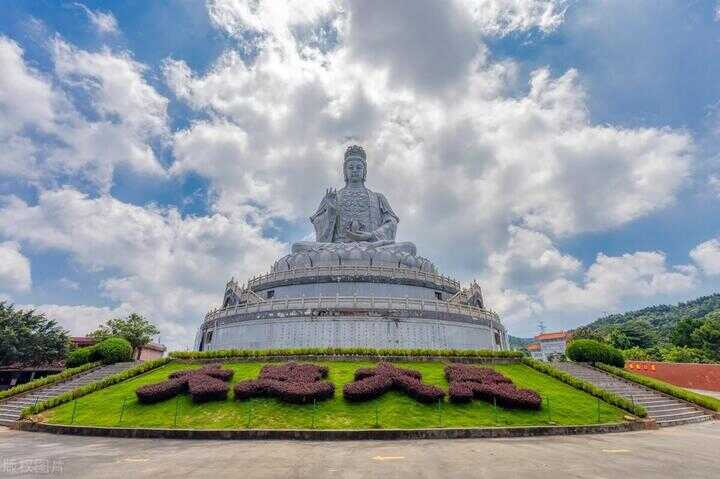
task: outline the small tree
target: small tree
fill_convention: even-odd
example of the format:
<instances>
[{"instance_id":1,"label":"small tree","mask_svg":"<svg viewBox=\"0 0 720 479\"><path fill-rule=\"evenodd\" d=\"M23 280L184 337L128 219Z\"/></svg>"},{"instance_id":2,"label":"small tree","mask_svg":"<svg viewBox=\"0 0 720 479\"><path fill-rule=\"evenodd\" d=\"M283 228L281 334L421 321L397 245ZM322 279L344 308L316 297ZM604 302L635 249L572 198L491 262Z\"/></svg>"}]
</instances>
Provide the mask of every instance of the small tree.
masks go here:
<instances>
[{"instance_id":1,"label":"small tree","mask_svg":"<svg viewBox=\"0 0 720 479\"><path fill-rule=\"evenodd\" d=\"M132 312L126 319L116 318L110 320L88 335L99 341L106 339L112 336L122 337L129 342L139 357L140 348L150 342L153 336L159 334L158 328L141 315Z\"/></svg>"},{"instance_id":2,"label":"small tree","mask_svg":"<svg viewBox=\"0 0 720 479\"><path fill-rule=\"evenodd\" d=\"M47 319L43 314L39 314L32 310L15 310L13 305L9 305L5 302L0 302L0 366L14 362L23 362L33 364L38 364L63 359L67 351L68 333L53 320Z\"/></svg>"}]
</instances>

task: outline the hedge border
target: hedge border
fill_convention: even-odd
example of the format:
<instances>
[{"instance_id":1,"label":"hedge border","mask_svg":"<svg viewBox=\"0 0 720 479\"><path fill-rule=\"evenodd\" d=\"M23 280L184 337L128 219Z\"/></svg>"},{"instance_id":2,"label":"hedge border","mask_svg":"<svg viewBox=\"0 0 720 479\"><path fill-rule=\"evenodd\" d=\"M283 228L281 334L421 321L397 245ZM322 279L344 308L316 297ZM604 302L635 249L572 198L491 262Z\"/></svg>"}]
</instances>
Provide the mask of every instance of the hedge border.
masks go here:
<instances>
[{"instance_id":1,"label":"hedge border","mask_svg":"<svg viewBox=\"0 0 720 479\"><path fill-rule=\"evenodd\" d=\"M84 364L73 368L66 369L56 374L46 376L14 387L0 392L0 401L7 399L14 396L28 392L41 387L53 384L70 379L75 376L82 373L98 367L103 363L98 361Z\"/></svg>"},{"instance_id":2,"label":"hedge border","mask_svg":"<svg viewBox=\"0 0 720 479\"><path fill-rule=\"evenodd\" d=\"M286 349L265 349L261 350L239 349L230 349L210 351L176 351L169 354L170 358L181 359L214 359L237 358L265 358L271 356L292 356L296 357L309 356L395 356L402 357L425 356L446 358L446 357L487 358L519 358L523 357L522 353L516 351L502 350L488 350L482 349L476 350L440 349L407 349L391 348L387 349L361 348L290 348Z\"/></svg>"},{"instance_id":3,"label":"hedge border","mask_svg":"<svg viewBox=\"0 0 720 479\"><path fill-rule=\"evenodd\" d=\"M529 358L523 358L522 363L540 372L544 373L561 381L575 388L597 397L610 404L629 412L635 416L643 418L647 416L647 410L641 405L635 403L616 394L598 387L588 382L577 378L563 371L557 369L546 363Z\"/></svg>"},{"instance_id":4,"label":"hedge border","mask_svg":"<svg viewBox=\"0 0 720 479\"><path fill-rule=\"evenodd\" d=\"M606 372L649 388L677 398L697 405L715 412L720 412L720 400L690 391L680 387L649 377L636 374L616 367L601 363L596 363L595 367Z\"/></svg>"},{"instance_id":5,"label":"hedge border","mask_svg":"<svg viewBox=\"0 0 720 479\"><path fill-rule=\"evenodd\" d=\"M651 420L642 420L615 423L588 425L469 428L401 429L328 430L312 429L297 429L293 430L271 429L239 429L231 430L140 428L103 427L83 426L69 426L23 421L15 424L15 428L22 431L98 437L173 439L234 440L297 440L320 441L361 440L418 440L527 437L590 434L616 433L656 429L656 423Z\"/></svg>"},{"instance_id":6,"label":"hedge border","mask_svg":"<svg viewBox=\"0 0 720 479\"><path fill-rule=\"evenodd\" d=\"M162 358L151 361L147 361L131 368L106 377L100 380L71 390L62 394L40 402L36 404L23 409L21 413L21 418L25 418L71 401L107 387L135 377L165 365L172 361L172 358Z\"/></svg>"}]
</instances>

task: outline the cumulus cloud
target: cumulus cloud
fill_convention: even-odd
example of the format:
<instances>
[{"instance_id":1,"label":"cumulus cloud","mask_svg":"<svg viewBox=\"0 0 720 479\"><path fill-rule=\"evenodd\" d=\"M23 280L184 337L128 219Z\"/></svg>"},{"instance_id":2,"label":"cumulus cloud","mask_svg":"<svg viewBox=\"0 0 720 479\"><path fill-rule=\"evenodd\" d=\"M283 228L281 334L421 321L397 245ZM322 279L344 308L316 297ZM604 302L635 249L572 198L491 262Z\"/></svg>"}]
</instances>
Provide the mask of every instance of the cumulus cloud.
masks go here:
<instances>
[{"instance_id":1,"label":"cumulus cloud","mask_svg":"<svg viewBox=\"0 0 720 479\"><path fill-rule=\"evenodd\" d=\"M562 278L550 282L541 288L540 293L544 306L550 310L596 310L616 308L622 300L630 298L640 298L688 291L696 285L696 270L693 266L685 265L668 267L665 255L661 252L637 252L614 257L598 254L595 263L588 268L581 282L575 282Z\"/></svg>"},{"instance_id":2,"label":"cumulus cloud","mask_svg":"<svg viewBox=\"0 0 720 479\"><path fill-rule=\"evenodd\" d=\"M695 263L708 275L716 275L720 274L720 241L716 238L702 243L698 245L689 252L690 256Z\"/></svg>"},{"instance_id":3,"label":"cumulus cloud","mask_svg":"<svg viewBox=\"0 0 720 479\"><path fill-rule=\"evenodd\" d=\"M116 308L91 306L85 305L67 305L47 304L35 305L29 304L27 305L17 305L16 309L33 310L45 314L47 317L56 321L73 336L83 336L95 330L109 319L128 316L133 311L129 305L122 305Z\"/></svg>"},{"instance_id":4,"label":"cumulus cloud","mask_svg":"<svg viewBox=\"0 0 720 479\"><path fill-rule=\"evenodd\" d=\"M131 308L146 314L157 323L168 337L181 344L193 335L195 328L210 305L217 303L224 284L233 275L249 276L265 271L271 263L285 251L284 244L262 237L260 230L243 222L241 218L233 218L219 214L202 217L182 217L176 210L131 205L107 196L93 198L72 189L41 192L37 205L32 206L15 197L6 198L0 213L0 230L10 238L28 243L40 249L66 251L84 269L105 273L107 277L99 286L101 294L127 309Z\"/></svg>"},{"instance_id":5,"label":"cumulus cloud","mask_svg":"<svg viewBox=\"0 0 720 479\"><path fill-rule=\"evenodd\" d=\"M29 291L32 285L31 276L31 268L29 259L22 254L18 243L13 241L0 242L0 292L22 292Z\"/></svg>"},{"instance_id":6,"label":"cumulus cloud","mask_svg":"<svg viewBox=\"0 0 720 479\"><path fill-rule=\"evenodd\" d=\"M210 8L216 23L232 33L259 31L254 56L228 50L207 73L197 74L184 61L167 60L164 71L167 82L178 98L209 117L174 135L174 174L195 172L211 180L217 211L254 211L258 217L280 217L309 229L305 218L315 207L324 188L339 182L342 150L350 141L364 144L369 154L368 186L384 192L401 217L399 236L419 242L420 252L465 277L487 266L486 258L506 244L513 224L554 238L617 227L669 205L689 174L693 151L692 138L684 132L660 128L628 128L593 124L587 111L586 95L575 69L556 75L543 67L533 72L525 90L513 61L492 61L482 40L482 30L471 24L474 2L460 2L420 17L385 2L349 2L335 12L311 9L302 20L305 29L322 28L332 30L337 41L333 48L322 48L292 28L297 27L263 1L243 9L234 2L213 2ZM561 20L564 7L558 3L528 2L504 2L496 11L541 12L521 21L496 21L517 29L553 29ZM436 55L443 66L421 63ZM417 19L412 28L396 27ZM414 11L421 6L413 2L405 7Z\"/></svg>"},{"instance_id":7,"label":"cumulus cloud","mask_svg":"<svg viewBox=\"0 0 720 479\"><path fill-rule=\"evenodd\" d=\"M51 41L55 73L60 85L54 85L52 79L28 67L24 61L22 49L13 40L0 36L0 68L5 73L0 81L0 140L6 146L0 154L0 175L21 177L36 184L51 184L59 177L88 181L103 191L108 191L112 185L115 168L124 164L140 174L162 176L165 170L157 159L153 146L161 147L163 139L167 134L167 100L156 92L143 78L145 67L126 54L115 54L107 49L94 53L78 49L58 37ZM76 108L72 99L80 91L82 107Z\"/></svg>"}]
</instances>

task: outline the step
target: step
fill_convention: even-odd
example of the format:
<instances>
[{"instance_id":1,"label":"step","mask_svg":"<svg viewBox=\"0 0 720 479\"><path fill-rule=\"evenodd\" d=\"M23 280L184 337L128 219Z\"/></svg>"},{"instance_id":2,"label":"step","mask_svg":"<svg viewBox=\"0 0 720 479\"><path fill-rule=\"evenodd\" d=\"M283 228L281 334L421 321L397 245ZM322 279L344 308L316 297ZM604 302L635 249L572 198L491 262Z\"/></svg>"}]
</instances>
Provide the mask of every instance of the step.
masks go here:
<instances>
[{"instance_id":1,"label":"step","mask_svg":"<svg viewBox=\"0 0 720 479\"><path fill-rule=\"evenodd\" d=\"M682 425L695 423L704 422L712 420L712 416L707 415L703 415L690 418L660 421L656 421L656 424L660 427L665 427Z\"/></svg>"},{"instance_id":2,"label":"step","mask_svg":"<svg viewBox=\"0 0 720 479\"><path fill-rule=\"evenodd\" d=\"M706 415L700 411L696 410L690 410L692 411L681 413L654 414L651 416L657 420L676 419L691 417L700 416Z\"/></svg>"},{"instance_id":3,"label":"step","mask_svg":"<svg viewBox=\"0 0 720 479\"><path fill-rule=\"evenodd\" d=\"M11 427L15 425L16 421L12 420L6 420L0 419L0 426L2 426Z\"/></svg>"},{"instance_id":4,"label":"step","mask_svg":"<svg viewBox=\"0 0 720 479\"><path fill-rule=\"evenodd\" d=\"M0 420L18 420L19 418L19 413L18 415L14 414L0 413Z\"/></svg>"},{"instance_id":5,"label":"step","mask_svg":"<svg viewBox=\"0 0 720 479\"><path fill-rule=\"evenodd\" d=\"M693 408L684 406L676 405L666 405L668 406L652 407L646 407L647 412L651 415L655 415L673 412L690 411L699 411Z\"/></svg>"}]
</instances>

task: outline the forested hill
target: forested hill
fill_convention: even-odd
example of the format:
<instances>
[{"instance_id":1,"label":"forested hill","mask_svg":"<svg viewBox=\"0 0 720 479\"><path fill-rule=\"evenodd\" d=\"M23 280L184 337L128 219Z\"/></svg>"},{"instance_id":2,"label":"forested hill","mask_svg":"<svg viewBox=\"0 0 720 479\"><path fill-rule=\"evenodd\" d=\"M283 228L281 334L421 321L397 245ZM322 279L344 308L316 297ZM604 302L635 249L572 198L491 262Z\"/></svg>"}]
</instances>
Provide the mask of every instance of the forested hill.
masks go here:
<instances>
[{"instance_id":1,"label":"forested hill","mask_svg":"<svg viewBox=\"0 0 720 479\"><path fill-rule=\"evenodd\" d=\"M645 321L650 324L660 337L666 337L680 319L686 318L697 319L702 318L709 313L716 310L720 310L720 294L714 294L695 299L691 301L678 303L677 305L661 305L653 306L634 311L611 315L600 318L589 324L587 328L605 333L614 326L618 326L633 321Z\"/></svg>"}]
</instances>

